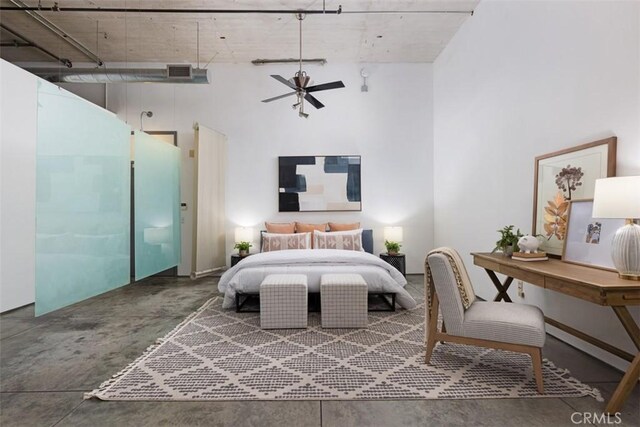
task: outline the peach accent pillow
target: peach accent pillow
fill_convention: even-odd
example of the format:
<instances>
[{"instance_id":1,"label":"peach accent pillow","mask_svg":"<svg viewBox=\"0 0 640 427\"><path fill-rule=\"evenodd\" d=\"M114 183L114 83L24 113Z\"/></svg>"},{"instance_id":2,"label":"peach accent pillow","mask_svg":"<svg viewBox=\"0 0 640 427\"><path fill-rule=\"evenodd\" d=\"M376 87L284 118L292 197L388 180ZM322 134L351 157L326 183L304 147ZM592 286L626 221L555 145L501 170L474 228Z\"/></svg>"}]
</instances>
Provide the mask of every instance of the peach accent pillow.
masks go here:
<instances>
[{"instance_id":1,"label":"peach accent pillow","mask_svg":"<svg viewBox=\"0 0 640 427\"><path fill-rule=\"evenodd\" d=\"M289 234L275 233L263 233L262 252L285 250L292 249L309 249L311 245L311 233L293 233Z\"/></svg>"},{"instance_id":2,"label":"peach accent pillow","mask_svg":"<svg viewBox=\"0 0 640 427\"><path fill-rule=\"evenodd\" d=\"M338 232L321 232L316 230L313 237L314 243L314 247L317 249L336 249L360 251L365 252L362 243L362 229L358 229L356 230Z\"/></svg>"},{"instance_id":3,"label":"peach accent pillow","mask_svg":"<svg viewBox=\"0 0 640 427\"><path fill-rule=\"evenodd\" d=\"M296 222L295 224L297 233L301 233L306 232L313 233L316 231L326 232L328 223L312 224ZM314 248L314 242L312 237L311 248Z\"/></svg>"},{"instance_id":4,"label":"peach accent pillow","mask_svg":"<svg viewBox=\"0 0 640 427\"><path fill-rule=\"evenodd\" d=\"M359 222L353 223L337 223L329 222L328 225L329 225L329 229L331 232L342 231L347 231L356 230L360 228L360 224Z\"/></svg>"},{"instance_id":5,"label":"peach accent pillow","mask_svg":"<svg viewBox=\"0 0 640 427\"><path fill-rule=\"evenodd\" d=\"M295 225L295 229L297 233L299 233L308 232L313 233L314 230L325 232L327 229L327 223L315 224L304 223L296 222Z\"/></svg>"},{"instance_id":6,"label":"peach accent pillow","mask_svg":"<svg viewBox=\"0 0 640 427\"><path fill-rule=\"evenodd\" d=\"M275 223L265 222L265 226L268 233L287 234L293 234L295 231L295 223Z\"/></svg>"}]
</instances>

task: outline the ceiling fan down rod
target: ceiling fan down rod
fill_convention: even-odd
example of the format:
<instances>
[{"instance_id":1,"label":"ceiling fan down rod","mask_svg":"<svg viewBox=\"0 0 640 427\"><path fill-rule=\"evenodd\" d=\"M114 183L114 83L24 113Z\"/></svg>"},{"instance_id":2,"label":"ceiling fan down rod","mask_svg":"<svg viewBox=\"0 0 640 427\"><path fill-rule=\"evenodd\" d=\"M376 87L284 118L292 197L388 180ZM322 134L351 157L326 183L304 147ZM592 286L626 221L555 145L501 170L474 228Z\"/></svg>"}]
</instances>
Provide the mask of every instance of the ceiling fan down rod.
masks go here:
<instances>
[{"instance_id":1,"label":"ceiling fan down rod","mask_svg":"<svg viewBox=\"0 0 640 427\"><path fill-rule=\"evenodd\" d=\"M105 13L155 13L178 14L299 14L300 10L257 9L199 9L137 8L95 7L91 8L87 7L61 7L56 4L50 7L38 6L0 6L0 11L66 12ZM303 13L308 14L342 14L342 6L340 5L336 10L304 10Z\"/></svg>"}]
</instances>

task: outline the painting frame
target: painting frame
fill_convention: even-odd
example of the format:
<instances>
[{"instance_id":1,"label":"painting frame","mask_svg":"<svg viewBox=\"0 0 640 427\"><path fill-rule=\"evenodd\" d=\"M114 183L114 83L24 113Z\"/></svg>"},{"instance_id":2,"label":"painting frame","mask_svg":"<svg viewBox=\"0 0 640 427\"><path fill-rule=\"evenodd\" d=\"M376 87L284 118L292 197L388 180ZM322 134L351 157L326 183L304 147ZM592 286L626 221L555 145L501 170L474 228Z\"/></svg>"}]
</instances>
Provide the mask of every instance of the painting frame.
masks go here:
<instances>
[{"instance_id":1,"label":"painting frame","mask_svg":"<svg viewBox=\"0 0 640 427\"><path fill-rule=\"evenodd\" d=\"M611 254L611 248L613 237L619 228L625 225L625 219L615 218L592 218L593 199L578 199L570 201L567 216L567 231L561 259L563 262L591 267L609 271L616 271ZM595 223L597 227L590 227Z\"/></svg>"},{"instance_id":2,"label":"painting frame","mask_svg":"<svg viewBox=\"0 0 640 427\"><path fill-rule=\"evenodd\" d=\"M335 155L278 156L278 212L362 212L361 170L362 160L360 155Z\"/></svg>"},{"instance_id":3,"label":"painting frame","mask_svg":"<svg viewBox=\"0 0 640 427\"><path fill-rule=\"evenodd\" d=\"M532 234L544 236L544 243L540 246L550 257L561 258L564 246L564 234L566 230L566 226L568 203L571 199L571 189L577 192L576 199L585 199L592 198L596 179L615 176L616 172L616 158L617 136L607 138L542 155L535 158L534 167L534 182L533 203ZM559 176L563 174L570 176L572 172L581 174L574 183L558 183ZM586 167L588 161L599 164L599 170L581 169ZM548 220L549 216L553 217L554 221ZM557 174L553 171L561 169ZM573 189L574 184L580 186ZM582 178L585 180L578 183ZM561 186L565 187L564 191Z\"/></svg>"}]
</instances>

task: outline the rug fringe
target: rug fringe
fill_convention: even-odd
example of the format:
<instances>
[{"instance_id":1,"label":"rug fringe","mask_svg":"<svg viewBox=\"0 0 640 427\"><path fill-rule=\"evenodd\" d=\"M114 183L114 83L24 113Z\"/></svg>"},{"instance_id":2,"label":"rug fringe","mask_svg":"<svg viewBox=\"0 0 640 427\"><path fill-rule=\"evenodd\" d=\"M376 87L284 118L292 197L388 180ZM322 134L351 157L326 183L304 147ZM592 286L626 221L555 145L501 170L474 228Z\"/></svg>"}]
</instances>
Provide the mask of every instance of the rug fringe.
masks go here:
<instances>
[{"instance_id":1,"label":"rug fringe","mask_svg":"<svg viewBox=\"0 0 640 427\"><path fill-rule=\"evenodd\" d=\"M216 296L207 301L198 309L187 317L163 337L156 339L155 343L147 347L141 356L137 358L116 374L112 375L111 378L100 384L99 387L89 392L84 393L83 397L84 401L93 398L101 399L99 394L119 380L124 375L128 373L140 362L150 355L152 352L169 338L175 334L191 320L198 315L216 301L220 297Z\"/></svg>"},{"instance_id":2,"label":"rug fringe","mask_svg":"<svg viewBox=\"0 0 640 427\"><path fill-rule=\"evenodd\" d=\"M587 384L583 383L572 376L569 370L564 368L560 368L556 366L553 362L545 358L544 357L543 363L549 367L549 371L558 377L563 379L569 383L577 390L589 396L593 397L596 401L600 402L604 402L604 398L603 398L598 388L592 387Z\"/></svg>"}]
</instances>

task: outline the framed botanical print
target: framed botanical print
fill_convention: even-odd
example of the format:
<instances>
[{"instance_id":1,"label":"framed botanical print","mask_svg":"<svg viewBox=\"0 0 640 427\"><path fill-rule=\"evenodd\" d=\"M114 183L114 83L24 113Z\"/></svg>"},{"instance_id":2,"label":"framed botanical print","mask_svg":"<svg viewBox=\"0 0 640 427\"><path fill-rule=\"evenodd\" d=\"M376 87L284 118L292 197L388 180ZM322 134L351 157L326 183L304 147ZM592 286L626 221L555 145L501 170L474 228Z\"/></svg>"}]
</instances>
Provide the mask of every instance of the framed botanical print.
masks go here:
<instances>
[{"instance_id":1,"label":"framed botanical print","mask_svg":"<svg viewBox=\"0 0 640 427\"><path fill-rule=\"evenodd\" d=\"M616 168L616 137L611 137L606 139L600 140L536 157L535 161L533 215L532 234L544 236L541 248L550 256L559 258L563 250L567 227L567 217L570 201L577 199L588 199L593 198L596 179L615 176Z\"/></svg>"}]
</instances>

